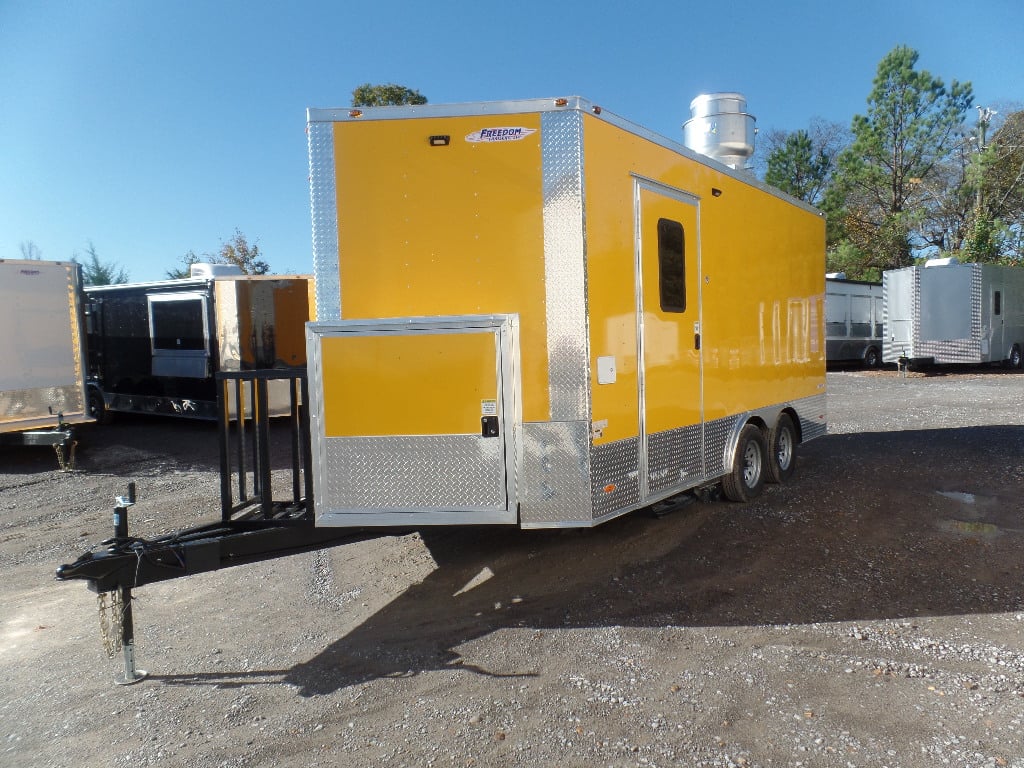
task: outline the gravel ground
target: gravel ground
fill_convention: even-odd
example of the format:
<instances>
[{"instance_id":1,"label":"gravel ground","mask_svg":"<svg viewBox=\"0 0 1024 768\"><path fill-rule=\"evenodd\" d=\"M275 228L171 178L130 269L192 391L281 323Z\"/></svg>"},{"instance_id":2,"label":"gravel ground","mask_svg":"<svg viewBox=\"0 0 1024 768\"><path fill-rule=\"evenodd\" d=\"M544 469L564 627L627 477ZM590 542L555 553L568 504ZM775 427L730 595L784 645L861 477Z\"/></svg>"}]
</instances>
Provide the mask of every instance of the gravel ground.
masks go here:
<instances>
[{"instance_id":1,"label":"gravel ground","mask_svg":"<svg viewBox=\"0 0 1024 768\"><path fill-rule=\"evenodd\" d=\"M84 431L75 472L60 472L47 450L0 451L0 662L0 765L23 766L722 766L1024 766L1024 510L1024 376L989 370L924 374L847 371L829 373L830 435L802 447L797 478L746 506L699 502L661 518L639 512L589 531L531 532L449 529L383 539L147 586L137 591L138 661L151 675L137 686L116 686L121 657L107 658L100 637L96 597L80 583L55 583L52 571L110 533L112 500L136 479L141 502L131 510L133 534L148 536L215 518L218 492L215 431L205 424L137 419Z\"/></svg>"}]
</instances>

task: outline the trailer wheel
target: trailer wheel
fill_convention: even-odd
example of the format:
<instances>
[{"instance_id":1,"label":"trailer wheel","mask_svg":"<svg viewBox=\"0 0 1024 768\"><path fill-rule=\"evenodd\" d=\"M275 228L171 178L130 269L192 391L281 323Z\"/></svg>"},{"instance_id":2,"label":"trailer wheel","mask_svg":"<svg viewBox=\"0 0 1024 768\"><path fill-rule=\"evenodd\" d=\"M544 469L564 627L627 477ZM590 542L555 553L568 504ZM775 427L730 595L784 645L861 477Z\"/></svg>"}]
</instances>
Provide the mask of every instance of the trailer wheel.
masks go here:
<instances>
[{"instance_id":1,"label":"trailer wheel","mask_svg":"<svg viewBox=\"0 0 1024 768\"><path fill-rule=\"evenodd\" d=\"M1009 359L1008 360L1009 367L1013 369L1020 369L1024 363L1019 345L1014 344L1011 350Z\"/></svg>"},{"instance_id":2,"label":"trailer wheel","mask_svg":"<svg viewBox=\"0 0 1024 768\"><path fill-rule=\"evenodd\" d=\"M752 424L748 424L741 430L734 458L732 471L722 478L723 493L729 500L737 502L746 502L758 497L764 485L767 454L766 442L761 430Z\"/></svg>"},{"instance_id":3,"label":"trailer wheel","mask_svg":"<svg viewBox=\"0 0 1024 768\"><path fill-rule=\"evenodd\" d=\"M769 444L770 450L767 469L769 482L778 483L786 482L793 476L796 466L797 436L793 420L789 414L781 413L779 418L769 437Z\"/></svg>"},{"instance_id":4,"label":"trailer wheel","mask_svg":"<svg viewBox=\"0 0 1024 768\"><path fill-rule=\"evenodd\" d=\"M97 424L103 425L107 425L111 423L113 415L106 407L102 392L91 386L88 390L88 408L89 416L93 418Z\"/></svg>"},{"instance_id":5,"label":"trailer wheel","mask_svg":"<svg viewBox=\"0 0 1024 768\"><path fill-rule=\"evenodd\" d=\"M869 368L878 368L881 362L881 356L877 347L871 346L866 349L863 360L864 367Z\"/></svg>"}]
</instances>

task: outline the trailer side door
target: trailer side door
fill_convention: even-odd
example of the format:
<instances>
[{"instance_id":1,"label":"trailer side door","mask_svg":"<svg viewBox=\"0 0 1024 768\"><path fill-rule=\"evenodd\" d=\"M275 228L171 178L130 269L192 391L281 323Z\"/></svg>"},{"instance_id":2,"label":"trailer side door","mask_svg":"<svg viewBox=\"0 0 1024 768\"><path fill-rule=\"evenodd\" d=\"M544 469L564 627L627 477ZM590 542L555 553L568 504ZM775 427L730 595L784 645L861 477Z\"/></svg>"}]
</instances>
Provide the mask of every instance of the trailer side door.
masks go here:
<instances>
[{"instance_id":1,"label":"trailer side door","mask_svg":"<svg viewBox=\"0 0 1024 768\"><path fill-rule=\"evenodd\" d=\"M666 495L676 486L687 485L704 475L700 283L699 264L698 198L647 180L635 180L637 220L637 305L640 406L640 491L642 499Z\"/></svg>"},{"instance_id":2,"label":"trailer side door","mask_svg":"<svg viewBox=\"0 0 1024 768\"><path fill-rule=\"evenodd\" d=\"M506 316L495 318L426 318L410 321L317 323L308 325L314 473L317 526L369 525L376 526L500 523L516 523L517 511L514 501L514 441L517 427L513 319Z\"/></svg>"}]
</instances>

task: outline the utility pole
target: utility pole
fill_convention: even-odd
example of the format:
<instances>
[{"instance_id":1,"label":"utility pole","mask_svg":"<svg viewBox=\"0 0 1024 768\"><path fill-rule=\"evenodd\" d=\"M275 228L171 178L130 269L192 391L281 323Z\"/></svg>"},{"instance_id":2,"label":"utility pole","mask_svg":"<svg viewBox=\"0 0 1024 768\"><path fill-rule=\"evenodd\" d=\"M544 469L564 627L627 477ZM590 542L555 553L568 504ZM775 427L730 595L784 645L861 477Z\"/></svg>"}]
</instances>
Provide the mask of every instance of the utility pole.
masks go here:
<instances>
[{"instance_id":1,"label":"utility pole","mask_svg":"<svg viewBox=\"0 0 1024 768\"><path fill-rule=\"evenodd\" d=\"M977 126L978 126L978 149L979 153L983 153L986 148L986 133L991 120L997 113L995 110L978 105L976 108L979 114ZM984 202L984 186L983 181L979 179L976 195L976 206L977 216L980 218L982 214Z\"/></svg>"}]
</instances>

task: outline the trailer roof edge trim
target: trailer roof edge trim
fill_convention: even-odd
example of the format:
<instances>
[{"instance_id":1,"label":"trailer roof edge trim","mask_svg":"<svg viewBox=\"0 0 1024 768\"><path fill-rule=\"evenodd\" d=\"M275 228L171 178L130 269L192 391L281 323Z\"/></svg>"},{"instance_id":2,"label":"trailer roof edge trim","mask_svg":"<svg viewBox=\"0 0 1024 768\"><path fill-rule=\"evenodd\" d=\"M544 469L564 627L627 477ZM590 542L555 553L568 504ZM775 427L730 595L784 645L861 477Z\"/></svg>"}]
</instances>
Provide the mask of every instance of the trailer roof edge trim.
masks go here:
<instances>
[{"instance_id":1,"label":"trailer roof edge trim","mask_svg":"<svg viewBox=\"0 0 1024 768\"><path fill-rule=\"evenodd\" d=\"M580 96L571 96L498 101L392 106L328 108L307 108L307 123L360 122L375 120L394 120L436 117L463 117L517 114L527 112L560 112L575 110L615 125L620 128L710 167L732 178L782 199L823 218L824 213L812 205L765 183L749 172L734 169L714 159L690 149L683 144L650 130Z\"/></svg>"},{"instance_id":2,"label":"trailer roof edge trim","mask_svg":"<svg viewBox=\"0 0 1024 768\"><path fill-rule=\"evenodd\" d=\"M186 289L206 286L212 283L221 282L232 282L262 280L280 280L311 279L311 274L275 274L253 275L241 274L243 275L228 275L194 278L168 279L169 280L130 283L121 283L102 285L84 285L84 290L91 293L96 292L113 291L126 288L181 288Z\"/></svg>"}]
</instances>

